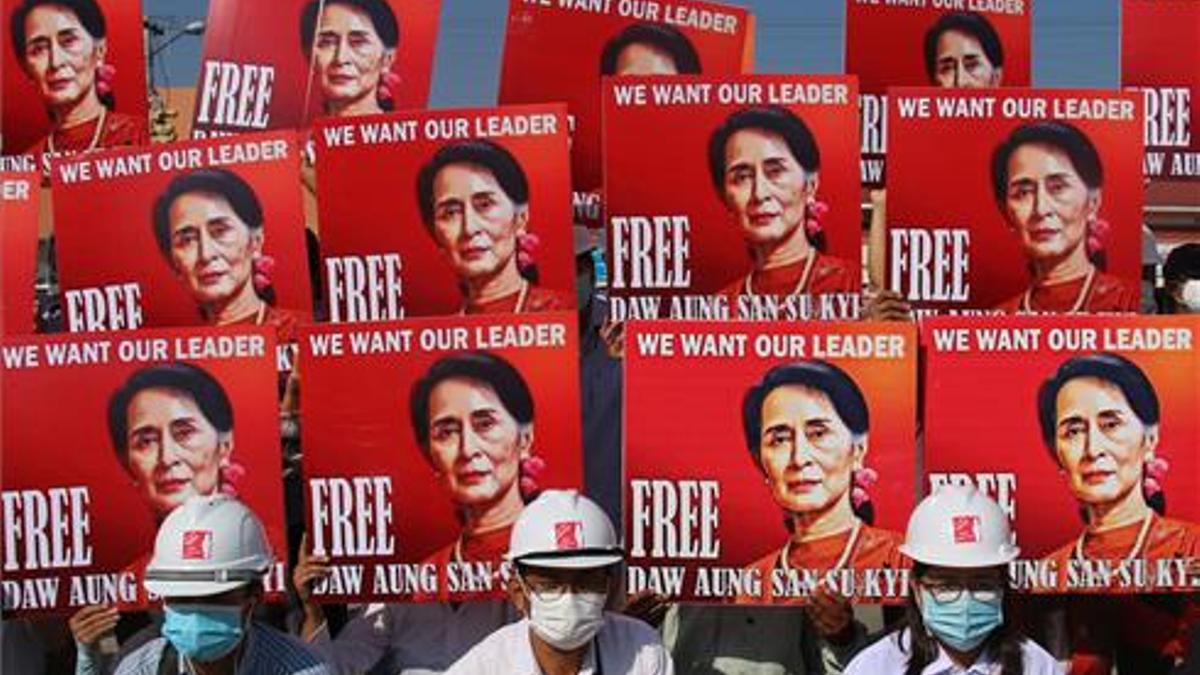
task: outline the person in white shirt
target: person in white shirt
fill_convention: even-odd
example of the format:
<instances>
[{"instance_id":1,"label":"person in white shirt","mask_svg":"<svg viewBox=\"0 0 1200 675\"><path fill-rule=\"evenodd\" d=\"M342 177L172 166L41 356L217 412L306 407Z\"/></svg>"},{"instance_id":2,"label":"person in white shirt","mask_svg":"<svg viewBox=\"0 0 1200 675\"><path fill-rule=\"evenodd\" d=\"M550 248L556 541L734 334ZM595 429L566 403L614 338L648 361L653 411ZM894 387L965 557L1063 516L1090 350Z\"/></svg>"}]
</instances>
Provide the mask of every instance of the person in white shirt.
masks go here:
<instances>
[{"instance_id":1,"label":"person in white shirt","mask_svg":"<svg viewBox=\"0 0 1200 675\"><path fill-rule=\"evenodd\" d=\"M914 510L909 520L905 542L900 551L914 560L905 626L886 636L858 654L845 671L845 675L1060 675L1066 671L1042 647L1022 636L1004 609L1008 563L1015 559L1020 551L1012 542L1008 518L1000 506L972 486L944 486L926 498Z\"/></svg>"},{"instance_id":2,"label":"person in white shirt","mask_svg":"<svg viewBox=\"0 0 1200 675\"><path fill-rule=\"evenodd\" d=\"M500 629L476 646L447 671L447 675L654 675L674 675L672 662L657 633L645 623L604 610L620 587L619 565L624 557L611 522L598 505L573 490L544 492L523 510L512 530L508 559L513 563L514 573L509 580L510 597L525 619Z\"/></svg>"}]
</instances>

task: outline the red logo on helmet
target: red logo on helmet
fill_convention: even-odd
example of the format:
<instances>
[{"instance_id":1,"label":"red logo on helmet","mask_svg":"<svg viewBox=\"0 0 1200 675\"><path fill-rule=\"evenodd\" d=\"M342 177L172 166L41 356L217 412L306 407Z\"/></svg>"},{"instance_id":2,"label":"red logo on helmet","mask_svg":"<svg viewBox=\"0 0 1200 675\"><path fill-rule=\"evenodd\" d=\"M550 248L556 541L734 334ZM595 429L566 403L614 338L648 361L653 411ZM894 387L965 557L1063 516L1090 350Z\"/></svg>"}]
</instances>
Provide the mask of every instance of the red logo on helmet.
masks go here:
<instances>
[{"instance_id":1,"label":"red logo on helmet","mask_svg":"<svg viewBox=\"0 0 1200 675\"><path fill-rule=\"evenodd\" d=\"M581 548L582 521L564 521L555 523L555 530L556 548L559 550L575 550Z\"/></svg>"},{"instance_id":2,"label":"red logo on helmet","mask_svg":"<svg viewBox=\"0 0 1200 675\"><path fill-rule=\"evenodd\" d=\"M209 530L192 530L183 532L182 547L182 558L186 560L206 560L212 557L212 532Z\"/></svg>"},{"instance_id":3,"label":"red logo on helmet","mask_svg":"<svg viewBox=\"0 0 1200 675\"><path fill-rule=\"evenodd\" d=\"M960 515L956 516L952 516L952 520L954 543L959 544L979 542L978 526L980 521L979 517L974 515Z\"/></svg>"}]
</instances>

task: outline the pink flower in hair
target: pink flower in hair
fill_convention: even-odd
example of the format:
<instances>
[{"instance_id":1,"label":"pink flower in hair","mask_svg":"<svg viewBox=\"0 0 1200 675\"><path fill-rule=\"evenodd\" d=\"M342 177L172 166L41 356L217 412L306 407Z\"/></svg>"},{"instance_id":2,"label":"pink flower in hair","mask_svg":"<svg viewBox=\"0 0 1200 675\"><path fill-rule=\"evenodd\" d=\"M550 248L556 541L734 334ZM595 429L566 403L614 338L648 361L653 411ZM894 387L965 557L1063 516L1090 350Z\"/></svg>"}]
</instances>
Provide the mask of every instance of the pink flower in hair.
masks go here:
<instances>
[{"instance_id":1,"label":"pink flower in hair","mask_svg":"<svg viewBox=\"0 0 1200 675\"><path fill-rule=\"evenodd\" d=\"M864 489L868 489L878 481L878 474L874 469L868 468L862 468L854 472L853 477L853 481L855 485Z\"/></svg>"},{"instance_id":2,"label":"pink flower in hair","mask_svg":"<svg viewBox=\"0 0 1200 675\"><path fill-rule=\"evenodd\" d=\"M401 79L399 75L391 71L387 71L382 77L380 83L377 88L377 99L381 102L394 102L395 92L398 90L401 83Z\"/></svg>"},{"instance_id":3,"label":"pink flower in hair","mask_svg":"<svg viewBox=\"0 0 1200 675\"><path fill-rule=\"evenodd\" d=\"M275 268L275 261L273 257L266 255L262 255L255 258L253 265L253 281L255 289L261 293L272 286L272 275Z\"/></svg>"},{"instance_id":4,"label":"pink flower in hair","mask_svg":"<svg viewBox=\"0 0 1200 675\"><path fill-rule=\"evenodd\" d=\"M1096 254L1104 249L1111 233L1111 224L1106 220L1100 218L1090 222L1088 227L1086 244L1088 256Z\"/></svg>"},{"instance_id":5,"label":"pink flower in hair","mask_svg":"<svg viewBox=\"0 0 1200 675\"><path fill-rule=\"evenodd\" d=\"M869 495L866 490L856 485L851 492L851 496L853 507L856 509L861 509L863 505L871 501Z\"/></svg>"},{"instance_id":6,"label":"pink flower in hair","mask_svg":"<svg viewBox=\"0 0 1200 675\"><path fill-rule=\"evenodd\" d=\"M814 238L823 231L823 222L830 209L829 205L825 202L814 199L807 204L805 226L806 235L810 238Z\"/></svg>"},{"instance_id":7,"label":"pink flower in hair","mask_svg":"<svg viewBox=\"0 0 1200 675\"><path fill-rule=\"evenodd\" d=\"M112 92L116 74L116 67L110 64L103 64L97 69L96 76L96 90L98 95L103 96Z\"/></svg>"},{"instance_id":8,"label":"pink flower in hair","mask_svg":"<svg viewBox=\"0 0 1200 675\"><path fill-rule=\"evenodd\" d=\"M243 465L235 461L231 461L219 468L219 482L221 494L236 498L239 494L238 485L247 475L247 471Z\"/></svg>"},{"instance_id":9,"label":"pink flower in hair","mask_svg":"<svg viewBox=\"0 0 1200 675\"><path fill-rule=\"evenodd\" d=\"M539 478L544 473L546 466L545 460L537 455L521 460L519 467L519 489L524 500L532 499L540 490Z\"/></svg>"},{"instance_id":10,"label":"pink flower in hair","mask_svg":"<svg viewBox=\"0 0 1200 675\"><path fill-rule=\"evenodd\" d=\"M525 233L517 235L517 257L518 267L523 270L533 266L535 263L534 253L540 245L540 239L534 234Z\"/></svg>"}]
</instances>

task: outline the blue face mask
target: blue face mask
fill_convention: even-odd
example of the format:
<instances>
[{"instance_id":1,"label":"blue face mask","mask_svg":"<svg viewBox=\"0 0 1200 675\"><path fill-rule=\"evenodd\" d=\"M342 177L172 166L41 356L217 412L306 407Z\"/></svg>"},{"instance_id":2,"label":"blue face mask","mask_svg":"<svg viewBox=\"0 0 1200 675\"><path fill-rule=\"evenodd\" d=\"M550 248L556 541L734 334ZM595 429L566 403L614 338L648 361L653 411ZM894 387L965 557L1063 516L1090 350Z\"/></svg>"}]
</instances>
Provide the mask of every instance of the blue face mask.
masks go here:
<instances>
[{"instance_id":1,"label":"blue face mask","mask_svg":"<svg viewBox=\"0 0 1200 675\"><path fill-rule=\"evenodd\" d=\"M161 633L173 645L180 655L199 662L209 662L217 660L230 653L243 639L245 631L242 618L242 606L190 604L179 606L164 605L165 618Z\"/></svg>"},{"instance_id":2,"label":"blue face mask","mask_svg":"<svg viewBox=\"0 0 1200 675\"><path fill-rule=\"evenodd\" d=\"M921 616L926 629L941 642L958 651L969 652L984 642L991 633L1003 624L1003 593L996 593L994 601L979 601L969 591L963 590L958 598L950 602L939 603L927 589L921 587Z\"/></svg>"}]
</instances>

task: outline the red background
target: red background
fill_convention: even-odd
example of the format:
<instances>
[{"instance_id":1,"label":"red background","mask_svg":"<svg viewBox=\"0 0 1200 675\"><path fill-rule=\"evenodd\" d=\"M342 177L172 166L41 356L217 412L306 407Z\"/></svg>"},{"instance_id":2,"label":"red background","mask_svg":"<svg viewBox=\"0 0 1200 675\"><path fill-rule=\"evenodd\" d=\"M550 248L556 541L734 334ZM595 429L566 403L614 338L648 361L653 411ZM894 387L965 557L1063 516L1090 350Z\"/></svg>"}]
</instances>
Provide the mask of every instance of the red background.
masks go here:
<instances>
[{"instance_id":1,"label":"red background","mask_svg":"<svg viewBox=\"0 0 1200 675\"><path fill-rule=\"evenodd\" d=\"M117 68L113 91L116 101L116 112L146 118L148 111L146 87L141 6L139 0L97 0L104 13L106 24L107 54L105 62ZM20 5L20 0L1 0L0 4L3 21L3 42L0 70L3 74L3 154L19 154L50 132L50 122L36 89L25 75L24 70L16 58L8 28L12 9Z\"/></svg>"},{"instance_id":2,"label":"red background","mask_svg":"<svg viewBox=\"0 0 1200 675\"><path fill-rule=\"evenodd\" d=\"M925 302L914 306L942 309L957 308L991 308L1027 288L1029 281L1022 250L993 198L990 169L991 153L1015 127L1033 120L1000 118L1001 99L1036 97L1051 100L1084 96L1135 101L1135 120L1066 120L1089 137L1099 152L1105 173L1099 217L1109 222L1113 230L1106 244L1107 272L1129 281L1135 288L1139 282L1143 189L1141 177L1142 139L1141 95L1097 90L1039 90L1019 93L1004 89L947 92L936 88L891 89L889 97L888 227L966 227L971 231L969 270L970 298L967 303ZM936 119L899 119L897 99L904 96L962 99L996 97L996 119ZM888 254L889 284L892 264L890 249Z\"/></svg>"},{"instance_id":3,"label":"red background","mask_svg":"<svg viewBox=\"0 0 1200 675\"><path fill-rule=\"evenodd\" d=\"M927 351L925 407L925 472L1012 472L1017 474L1016 530L1022 558L1038 558L1078 536L1083 527L1077 503L1041 437L1037 409L1037 389L1063 362L1075 355L1095 352L1049 350L1044 332L1057 327L1104 329L1129 327L1190 328L1194 339L1200 331L1200 321L1193 317L1062 317L939 317L922 323L922 342ZM1196 352L1138 351L1122 354L1141 367L1155 387L1161 407L1160 438L1157 454L1171 463L1163 484L1170 517L1196 522L1200 517L1200 425L1196 412L1200 407L1196 385L1200 378ZM946 352L935 349L930 331L942 329L981 327L1044 329L1038 351L1000 352Z\"/></svg>"},{"instance_id":4,"label":"red background","mask_svg":"<svg viewBox=\"0 0 1200 675\"><path fill-rule=\"evenodd\" d=\"M539 286L564 292L573 299L574 288L568 143L565 108L560 104L483 109L423 112L415 111L358 117L351 120L326 119L319 121L314 134L317 144L318 202L323 258L400 251L403 265L403 298L406 317L451 314L458 313L464 300L458 289L458 278L424 225L416 198L416 179L421 167L448 141L423 139L391 144L365 144L358 132L358 146L325 147L324 130L330 127L415 119L421 129L427 120L468 119L473 131L474 120L494 113L517 114L554 114L559 132L552 135L505 136L491 139L512 152L526 173L530 193L530 233L539 236L540 243L534 254L539 273Z\"/></svg>"},{"instance_id":5,"label":"red background","mask_svg":"<svg viewBox=\"0 0 1200 675\"><path fill-rule=\"evenodd\" d=\"M613 13L608 15L531 4L524 0L510 0L499 92L499 103L538 103L546 101L565 101L576 121L571 156L575 190L592 191L601 187L601 146L600 57L606 42L636 19L616 15L617 2L612 3ZM678 27L690 40L698 53L704 74L712 76L736 74L750 70L753 32L750 13L741 8L704 2L664 2L659 5L682 5L719 11L737 16L739 30L733 35Z\"/></svg>"},{"instance_id":6,"label":"red background","mask_svg":"<svg viewBox=\"0 0 1200 675\"><path fill-rule=\"evenodd\" d=\"M713 186L708 167L708 144L710 135L731 113L751 106L716 102L717 85L726 82L756 82L765 90L770 83L846 83L849 89L848 104L785 105L802 119L816 137L821 161L817 199L831 206L823 222L828 244L827 253L858 264L861 258L861 231L858 123L855 115L857 91L854 79L842 76L781 76L775 75L720 78L678 76L677 82L714 82L710 105L617 106L614 94L616 85L661 82L661 78L606 78L604 85L604 158L606 223L613 215L688 215L690 224L690 268L693 280L690 289L610 289L615 296L716 293L752 266L741 232ZM611 230L608 226L608 264L612 270Z\"/></svg>"},{"instance_id":7,"label":"red background","mask_svg":"<svg viewBox=\"0 0 1200 675\"><path fill-rule=\"evenodd\" d=\"M232 402L235 422L233 458L248 470L238 487L239 496L267 526L269 540L278 560L287 560L280 463L280 446L277 408L274 333L263 329L198 329L194 328L109 334L83 334L5 339L4 348L25 345L59 344L111 340L109 364L50 367L42 354L41 366L34 369L3 369L3 419L15 421L3 425L3 487L4 491L81 485L89 487L93 566L60 570L59 609L65 614L70 575L120 572L134 560L152 551L156 530L153 513L134 488L109 439L107 421L108 398L134 372L153 363L149 362L121 363L117 358L117 343L152 338L176 339L197 335L261 335L267 340L263 358L211 359L189 361L217 378ZM10 579L46 577L44 570L5 574Z\"/></svg>"},{"instance_id":8,"label":"red background","mask_svg":"<svg viewBox=\"0 0 1200 675\"><path fill-rule=\"evenodd\" d=\"M319 93L314 89L319 85L314 79L307 114L305 110L306 91L309 87L309 63L299 42L301 13L309 0L273 0L269 2L242 0L211 0L193 118L194 128L208 131L217 130L239 131L234 127L194 123L200 105L205 61L214 60L275 66L275 77L270 107L270 129L305 126L306 121L321 115ZM401 86L394 92L396 109L421 108L427 106L441 0L388 0L398 22L400 39L392 69L402 80Z\"/></svg>"},{"instance_id":9,"label":"red background","mask_svg":"<svg viewBox=\"0 0 1200 675\"><path fill-rule=\"evenodd\" d=\"M903 335L906 359L826 359L846 371L859 386L868 402L871 423L865 465L878 471L879 481L870 491L875 508L875 527L904 533L914 501L916 476L915 447L917 334L912 326L902 324L813 322L783 326L763 323L731 322L631 321L627 330L624 455L626 488L633 479L716 480L721 484L719 535L722 555L719 560L629 559L632 565L679 564L690 568L713 565L742 567L780 548L788 537L779 510L746 446L741 417L742 396L772 367L802 359L758 358L749 345L745 358L646 357L640 353L638 339L641 333L748 334L751 346L755 335L820 334ZM625 494L625 543L630 546L632 509L629 494Z\"/></svg>"},{"instance_id":10,"label":"red background","mask_svg":"<svg viewBox=\"0 0 1200 675\"><path fill-rule=\"evenodd\" d=\"M56 160L52 166L55 201L54 214L60 282L63 291L131 281L141 284L144 326L191 325L203 323L196 304L158 248L153 232L153 202L179 171L165 172L158 170L157 156L193 147L205 148L251 141L282 139L289 143L287 158L224 167L244 178L255 191L264 212L264 253L275 258L276 266L272 276L278 308L311 313L311 299L299 181L299 162L294 132L273 132L228 138L176 143L142 148L116 149L68 160ZM59 175L61 165L95 160L100 157L128 156L152 152L151 173L128 177L63 184Z\"/></svg>"},{"instance_id":11,"label":"red background","mask_svg":"<svg viewBox=\"0 0 1200 675\"><path fill-rule=\"evenodd\" d=\"M0 253L3 257L0 281L0 333L7 335L34 332L34 315L40 176L35 173L0 172L0 183L10 181L25 181L29 190L29 199L22 201L0 199Z\"/></svg>"},{"instance_id":12,"label":"red background","mask_svg":"<svg viewBox=\"0 0 1200 675\"><path fill-rule=\"evenodd\" d=\"M409 419L409 392L412 385L438 359L458 350L421 352L416 337L421 330L465 326L473 333L476 326L565 325L566 347L537 347L488 350L507 360L521 372L533 395L535 411L533 454L546 459L546 470L537 480L542 489L579 487L582 463L576 320L574 313L546 313L533 315L500 315L411 319L399 322L306 326L301 329L299 367L304 379L302 442L304 447L304 473L307 478L388 475L392 478L392 514L397 553L390 558L377 557L333 558L332 563L360 564L415 563L454 541L460 532L451 501L416 443ZM413 352L401 354L351 355L348 336L345 356L313 357L310 336L396 328L413 328ZM322 600L363 601L396 597L365 595L352 597L327 595ZM312 530L312 512L306 510L306 522Z\"/></svg>"},{"instance_id":13,"label":"red background","mask_svg":"<svg viewBox=\"0 0 1200 675\"><path fill-rule=\"evenodd\" d=\"M1190 152L1200 151L1200 3L1193 0L1122 0L1122 86L1187 86L1191 90L1190 131L1191 135ZM1167 152L1180 152L1180 148L1170 148ZM1194 180L1200 177L1182 177Z\"/></svg>"},{"instance_id":14,"label":"red background","mask_svg":"<svg viewBox=\"0 0 1200 675\"><path fill-rule=\"evenodd\" d=\"M847 0L845 71L858 76L862 91L866 93L883 93L891 86L926 86L931 84L925 69L924 52L924 34L942 14L951 13L944 9L863 5L859 0ZM1001 40L1004 57L1002 86L1021 87L1030 85L1030 29L1032 0L1025 0L1025 11L1022 16L988 11L979 11L996 30Z\"/></svg>"}]
</instances>

